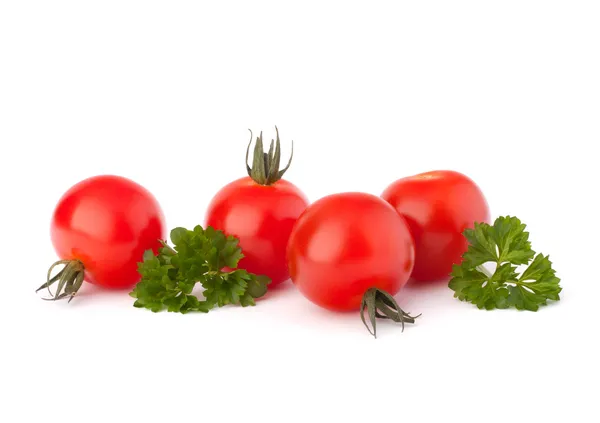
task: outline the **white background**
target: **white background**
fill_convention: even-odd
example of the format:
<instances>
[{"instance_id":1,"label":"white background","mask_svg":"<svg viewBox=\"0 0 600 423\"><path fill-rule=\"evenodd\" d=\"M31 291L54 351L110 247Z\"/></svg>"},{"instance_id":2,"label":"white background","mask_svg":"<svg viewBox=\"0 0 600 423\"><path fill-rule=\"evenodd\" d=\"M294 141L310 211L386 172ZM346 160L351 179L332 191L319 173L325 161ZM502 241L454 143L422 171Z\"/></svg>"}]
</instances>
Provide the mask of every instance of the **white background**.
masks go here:
<instances>
[{"instance_id":1,"label":"white background","mask_svg":"<svg viewBox=\"0 0 600 423\"><path fill-rule=\"evenodd\" d=\"M598 422L598 311L598 154L592 152L600 137L600 6L597 1L465 1L325 2L41 1L9 0L0 2L0 120L2 211L4 232L1 370L2 402L0 420L7 422L205 421L342 422L388 418L392 421L541 421L548 417ZM446 285L423 289L408 287L396 297L406 310L424 315L403 333L396 326L381 324L375 341L356 316L327 313L305 300L288 281L287 288L252 309L225 308L205 315L154 314L133 308L129 296L86 288L72 304L44 302L34 292L55 256L48 234L51 212L60 195L80 179L105 172L128 176L150 189L162 203L169 227L201 224L209 198L224 184L246 173L243 162L249 128L270 137L278 124L287 154L292 138L297 149L287 178L303 189L312 200L338 191L362 191L378 194L396 178L433 169L455 169L472 177L486 194L494 215L514 214L527 223L534 249L550 255L564 287L561 302L534 313L510 310L486 312L455 300Z\"/></svg>"}]
</instances>

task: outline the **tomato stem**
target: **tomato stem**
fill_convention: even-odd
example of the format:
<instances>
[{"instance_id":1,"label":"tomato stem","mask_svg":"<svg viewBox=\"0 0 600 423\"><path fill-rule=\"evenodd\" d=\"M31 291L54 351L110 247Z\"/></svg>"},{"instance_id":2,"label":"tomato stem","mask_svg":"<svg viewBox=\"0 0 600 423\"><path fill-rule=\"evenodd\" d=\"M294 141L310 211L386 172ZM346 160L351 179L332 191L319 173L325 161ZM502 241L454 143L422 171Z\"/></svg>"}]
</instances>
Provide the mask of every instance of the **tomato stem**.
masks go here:
<instances>
[{"instance_id":1,"label":"tomato stem","mask_svg":"<svg viewBox=\"0 0 600 423\"><path fill-rule=\"evenodd\" d=\"M414 323L416 318L422 315L413 316L401 309L392 295L385 291L377 288L371 288L364 294L361 305L361 318L364 324L372 335L376 338L376 318L389 319L397 323L401 323L403 332L405 323ZM365 318L365 309L367 312L372 329L369 326Z\"/></svg>"},{"instance_id":2,"label":"tomato stem","mask_svg":"<svg viewBox=\"0 0 600 423\"><path fill-rule=\"evenodd\" d=\"M52 298L44 298L44 300L50 300L55 301L69 297L69 303L74 297L83 284L85 272L85 268L81 260L61 260L52 264L47 273L47 281L36 290L36 292L46 288ZM51 277L53 269L59 265L65 265L55 276ZM52 292L50 288L55 282L58 282L57 288L55 293Z\"/></svg>"},{"instance_id":3,"label":"tomato stem","mask_svg":"<svg viewBox=\"0 0 600 423\"><path fill-rule=\"evenodd\" d=\"M268 153L264 152L262 133L257 137L253 155L253 163L251 168L248 164L249 154L253 136L251 129L250 131L250 141L247 148L246 157L246 166L248 174L255 182L261 185L270 185L280 180L289 168L293 157L293 140L292 143L292 151L286 167L280 170L281 151L279 134L276 126L276 141L271 140L270 148Z\"/></svg>"}]
</instances>

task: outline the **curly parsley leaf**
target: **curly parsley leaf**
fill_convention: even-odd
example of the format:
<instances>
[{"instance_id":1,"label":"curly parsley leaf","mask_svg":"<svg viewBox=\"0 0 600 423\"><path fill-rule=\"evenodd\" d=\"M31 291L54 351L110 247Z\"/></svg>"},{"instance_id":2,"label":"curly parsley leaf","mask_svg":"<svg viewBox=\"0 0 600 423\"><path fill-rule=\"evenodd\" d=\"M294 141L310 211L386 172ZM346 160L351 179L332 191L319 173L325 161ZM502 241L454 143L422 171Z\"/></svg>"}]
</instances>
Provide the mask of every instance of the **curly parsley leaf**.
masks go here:
<instances>
[{"instance_id":1,"label":"curly parsley leaf","mask_svg":"<svg viewBox=\"0 0 600 423\"><path fill-rule=\"evenodd\" d=\"M473 229L464 230L464 236L470 244L461 264L453 266L449 287L455 292L454 296L460 300L470 302L482 310L514 308L521 310L537 311L540 306L547 304L548 300L560 301L559 295L562 289L559 284L560 280L556 275L548 256L537 254L532 250L525 224L515 217L498 217L492 226L486 223L476 223ZM494 263L496 267L493 274L483 266L487 263ZM520 265L528 265L523 272L519 272Z\"/></svg>"},{"instance_id":2,"label":"curly parsley leaf","mask_svg":"<svg viewBox=\"0 0 600 423\"><path fill-rule=\"evenodd\" d=\"M230 304L245 306L255 306L254 299L265 295L270 279L265 276L252 274L243 269L237 269L238 263L243 256L238 239L211 227L204 228L197 226L192 230L177 228L172 230L170 236L173 248L164 241L156 256L152 250L145 251L142 262L138 264L138 271L142 278L130 294L135 300L134 307L146 308L156 312L164 310L183 313L194 312L207 312L216 306L220 307ZM198 281L204 289L202 301L192 293ZM223 268L233 269L227 272Z\"/></svg>"}]
</instances>

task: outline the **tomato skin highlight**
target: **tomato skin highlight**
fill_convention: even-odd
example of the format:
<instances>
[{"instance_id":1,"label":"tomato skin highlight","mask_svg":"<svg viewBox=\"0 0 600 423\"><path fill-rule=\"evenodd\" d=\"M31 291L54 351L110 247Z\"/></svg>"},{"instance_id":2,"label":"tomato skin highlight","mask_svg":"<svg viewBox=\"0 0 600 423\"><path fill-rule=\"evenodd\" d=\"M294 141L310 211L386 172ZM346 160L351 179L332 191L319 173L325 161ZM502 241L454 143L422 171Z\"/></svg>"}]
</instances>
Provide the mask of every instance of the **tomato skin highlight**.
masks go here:
<instances>
[{"instance_id":1,"label":"tomato skin highlight","mask_svg":"<svg viewBox=\"0 0 600 423\"><path fill-rule=\"evenodd\" d=\"M137 263L141 261L145 250L152 249L156 252L160 246L159 239L165 239L165 221L163 213L157 201L149 191L133 181L119 176L109 175L100 175L83 180L69 189L61 198L56 206L52 217L50 230L52 243L59 257L66 260L80 260L85 267L85 280L102 287L113 289L123 289L132 287L141 279L137 271Z\"/></svg>"},{"instance_id":2,"label":"tomato skin highlight","mask_svg":"<svg viewBox=\"0 0 600 423\"><path fill-rule=\"evenodd\" d=\"M287 254L291 278L302 294L315 304L333 311L350 311L359 309L363 295L371 287L382 289L395 296L408 280L414 264L414 245L407 225L390 205L377 196L363 193L340 193L324 197L310 205L297 221L289 240Z\"/></svg>"},{"instance_id":3,"label":"tomato skin highlight","mask_svg":"<svg viewBox=\"0 0 600 423\"><path fill-rule=\"evenodd\" d=\"M260 185L249 177L244 177L230 183L221 189L213 198L206 213L205 224L221 230L225 233L237 237L240 241L240 246L245 257L240 260L238 267L258 275L265 275L272 279L269 289L289 279L286 261L286 248L291 231L297 219L309 204L307 197L293 184L285 180L280 180L270 185Z\"/></svg>"},{"instance_id":4,"label":"tomato skin highlight","mask_svg":"<svg viewBox=\"0 0 600 423\"><path fill-rule=\"evenodd\" d=\"M468 243L462 234L465 229L472 228L475 221L490 223L490 214L488 204L481 190L470 178L456 171L444 170L437 170L399 179L388 186L380 196L393 206L409 225L415 243L416 257L412 278L421 282L444 281L449 279L453 264L459 264L468 247Z\"/></svg>"}]
</instances>

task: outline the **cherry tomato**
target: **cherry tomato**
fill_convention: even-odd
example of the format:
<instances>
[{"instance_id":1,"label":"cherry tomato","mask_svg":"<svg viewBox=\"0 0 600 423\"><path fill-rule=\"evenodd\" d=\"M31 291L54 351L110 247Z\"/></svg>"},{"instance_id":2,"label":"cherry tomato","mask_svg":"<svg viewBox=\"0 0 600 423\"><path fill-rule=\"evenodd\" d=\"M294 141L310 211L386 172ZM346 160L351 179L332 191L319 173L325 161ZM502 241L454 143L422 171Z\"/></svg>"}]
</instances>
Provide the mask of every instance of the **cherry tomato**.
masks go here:
<instances>
[{"instance_id":1,"label":"cherry tomato","mask_svg":"<svg viewBox=\"0 0 600 423\"><path fill-rule=\"evenodd\" d=\"M62 197L55 208L51 222L51 240L58 255L68 267L77 272L84 270L85 280L105 288L122 289L131 287L141 279L137 271L137 263L141 261L145 250L152 249L156 252L160 246L159 240L165 238L165 227L163 213L157 201L149 191L131 180L119 176L103 175L89 178L78 183L68 190Z\"/></svg>"},{"instance_id":2,"label":"cherry tomato","mask_svg":"<svg viewBox=\"0 0 600 423\"><path fill-rule=\"evenodd\" d=\"M468 244L463 235L464 230L473 226L475 221L489 223L490 216L487 202L481 190L470 178L458 172L445 170L437 170L399 179L386 188L382 195L383 199L390 203L407 222L415 242L416 254L415 264L412 276L416 281L432 281L448 279L453 265L461 262L462 254L467 251Z\"/></svg>"},{"instance_id":3,"label":"cherry tomato","mask_svg":"<svg viewBox=\"0 0 600 423\"><path fill-rule=\"evenodd\" d=\"M394 296L405 285L413 268L414 258L414 247L409 230L405 222L390 205L377 196L363 193L341 193L324 197L309 206L297 221L289 240L287 254L291 279L303 295L316 304L324 308L336 311L349 311L359 309L364 294L371 288L378 288Z\"/></svg>"},{"instance_id":4,"label":"cherry tomato","mask_svg":"<svg viewBox=\"0 0 600 423\"><path fill-rule=\"evenodd\" d=\"M237 266L252 273L268 276L271 280L270 288L290 278L286 263L286 248L290 233L297 219L308 205L308 200L298 188L288 181L280 180L270 185L257 184L251 177L244 177L227 185L217 193L211 202L207 211L206 224L238 238L244 256Z\"/></svg>"},{"instance_id":5,"label":"cherry tomato","mask_svg":"<svg viewBox=\"0 0 600 423\"><path fill-rule=\"evenodd\" d=\"M237 266L257 275L267 275L271 280L269 289L289 279L289 274L286 262L286 248L290 233L297 219L309 204L306 196L293 184L281 178L290 165L290 162L283 170L279 170L280 156L280 141L278 131L276 145L273 140L268 154L263 151L262 133L257 139L254 154L253 168L247 166L248 176L234 181L222 188L211 201L206 214L205 224L233 236L237 237L244 256Z\"/></svg>"}]
</instances>

